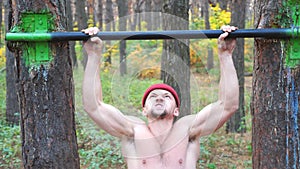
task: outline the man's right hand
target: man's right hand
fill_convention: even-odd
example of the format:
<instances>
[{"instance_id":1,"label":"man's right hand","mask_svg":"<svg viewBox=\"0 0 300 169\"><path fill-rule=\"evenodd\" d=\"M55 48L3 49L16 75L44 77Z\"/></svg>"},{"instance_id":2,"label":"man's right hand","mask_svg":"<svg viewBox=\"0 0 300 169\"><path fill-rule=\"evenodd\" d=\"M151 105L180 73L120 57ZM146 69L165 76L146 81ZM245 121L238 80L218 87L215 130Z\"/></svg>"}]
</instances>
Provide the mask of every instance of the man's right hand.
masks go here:
<instances>
[{"instance_id":1,"label":"man's right hand","mask_svg":"<svg viewBox=\"0 0 300 169\"><path fill-rule=\"evenodd\" d=\"M234 49L236 45L236 39L234 38L227 38L227 37L231 31L232 32L238 29L238 28L234 26L225 25L221 27L221 29L224 33L221 34L218 39L218 52L221 56L225 54L233 55L232 54Z\"/></svg>"},{"instance_id":2,"label":"man's right hand","mask_svg":"<svg viewBox=\"0 0 300 169\"><path fill-rule=\"evenodd\" d=\"M88 41L84 42L84 48L89 56L97 57L97 56L101 57L102 49L102 41L99 37L95 36L99 31L100 30L96 27L90 27L92 28L88 28L81 31L86 34L91 36L91 37Z\"/></svg>"}]
</instances>

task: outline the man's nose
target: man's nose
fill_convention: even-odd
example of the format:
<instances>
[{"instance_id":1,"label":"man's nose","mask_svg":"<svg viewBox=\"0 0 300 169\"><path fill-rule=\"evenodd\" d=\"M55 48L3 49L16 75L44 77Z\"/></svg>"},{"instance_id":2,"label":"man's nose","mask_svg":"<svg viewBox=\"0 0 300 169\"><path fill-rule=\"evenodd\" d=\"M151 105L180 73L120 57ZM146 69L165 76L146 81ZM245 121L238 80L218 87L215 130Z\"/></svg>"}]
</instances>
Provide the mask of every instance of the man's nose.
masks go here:
<instances>
[{"instance_id":1,"label":"man's nose","mask_svg":"<svg viewBox=\"0 0 300 169\"><path fill-rule=\"evenodd\" d=\"M156 101L163 101L164 100L163 96L160 95L156 97Z\"/></svg>"}]
</instances>

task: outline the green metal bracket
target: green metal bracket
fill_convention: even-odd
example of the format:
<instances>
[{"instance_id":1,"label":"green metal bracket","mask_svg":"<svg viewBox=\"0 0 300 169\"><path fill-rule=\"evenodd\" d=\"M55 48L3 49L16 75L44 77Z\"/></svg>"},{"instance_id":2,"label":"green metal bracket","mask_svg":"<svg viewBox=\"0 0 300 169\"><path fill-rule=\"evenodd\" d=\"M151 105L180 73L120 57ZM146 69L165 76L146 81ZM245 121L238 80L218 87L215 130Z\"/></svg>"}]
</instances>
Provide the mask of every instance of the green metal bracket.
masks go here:
<instances>
[{"instance_id":1,"label":"green metal bracket","mask_svg":"<svg viewBox=\"0 0 300 169\"><path fill-rule=\"evenodd\" d=\"M286 65L292 68L300 65L300 39L298 38L293 38L289 40L288 49L286 59ZM296 5L291 8L292 13L293 25L293 36L295 37L299 37L300 35L300 5Z\"/></svg>"},{"instance_id":2,"label":"green metal bracket","mask_svg":"<svg viewBox=\"0 0 300 169\"><path fill-rule=\"evenodd\" d=\"M44 33L48 32L51 27L51 15L48 13L23 13L21 16L21 24L15 27L12 31L13 32L17 32L36 33ZM25 60L26 66L30 65L41 64L49 62L51 59L50 51L48 42L29 42L25 44L24 45L23 52L23 56Z\"/></svg>"}]
</instances>

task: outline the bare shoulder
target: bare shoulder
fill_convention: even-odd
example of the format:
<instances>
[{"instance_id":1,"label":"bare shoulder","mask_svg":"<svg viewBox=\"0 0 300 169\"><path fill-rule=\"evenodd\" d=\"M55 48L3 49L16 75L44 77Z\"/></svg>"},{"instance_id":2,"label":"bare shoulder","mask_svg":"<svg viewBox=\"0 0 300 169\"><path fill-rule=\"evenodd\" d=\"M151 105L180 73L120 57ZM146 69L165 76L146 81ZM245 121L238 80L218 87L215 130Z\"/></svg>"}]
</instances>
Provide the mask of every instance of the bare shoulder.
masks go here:
<instances>
[{"instance_id":1,"label":"bare shoulder","mask_svg":"<svg viewBox=\"0 0 300 169\"><path fill-rule=\"evenodd\" d=\"M180 127L185 126L189 126L193 124L191 123L195 120L196 116L197 115L192 114L194 115L188 115L181 118L174 123L174 127L176 126Z\"/></svg>"},{"instance_id":2,"label":"bare shoulder","mask_svg":"<svg viewBox=\"0 0 300 169\"><path fill-rule=\"evenodd\" d=\"M194 132L194 127L195 121L197 117L197 115L195 114L191 115L188 115L181 118L175 122L174 126L174 130L177 131L181 131L182 133L180 134L184 134L188 136L189 140L193 140L198 137L197 136Z\"/></svg>"},{"instance_id":3,"label":"bare shoulder","mask_svg":"<svg viewBox=\"0 0 300 169\"><path fill-rule=\"evenodd\" d=\"M189 115L182 117L175 122L173 128L176 131L188 132L189 131L191 126L192 126L193 122L196 117L196 115Z\"/></svg>"},{"instance_id":4,"label":"bare shoulder","mask_svg":"<svg viewBox=\"0 0 300 169\"><path fill-rule=\"evenodd\" d=\"M145 121L144 121L141 119L135 116L126 116L127 119L132 123L138 125L145 125L146 124Z\"/></svg>"}]
</instances>

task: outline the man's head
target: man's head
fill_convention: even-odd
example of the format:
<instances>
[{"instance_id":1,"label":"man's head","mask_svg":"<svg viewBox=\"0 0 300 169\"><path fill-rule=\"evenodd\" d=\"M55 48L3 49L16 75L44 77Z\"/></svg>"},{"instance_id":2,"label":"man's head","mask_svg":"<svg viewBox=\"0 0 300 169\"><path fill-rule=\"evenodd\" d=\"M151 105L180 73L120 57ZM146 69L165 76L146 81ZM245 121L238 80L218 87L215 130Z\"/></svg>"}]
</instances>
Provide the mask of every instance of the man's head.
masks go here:
<instances>
[{"instance_id":1,"label":"man's head","mask_svg":"<svg viewBox=\"0 0 300 169\"><path fill-rule=\"evenodd\" d=\"M176 92L171 86L164 84L157 84L150 86L145 92L142 101L143 111L144 115L148 117L149 118L161 118L170 117L172 118L179 115L179 109L180 103L179 98Z\"/></svg>"},{"instance_id":2,"label":"man's head","mask_svg":"<svg viewBox=\"0 0 300 169\"><path fill-rule=\"evenodd\" d=\"M155 85L151 85L148 89L147 88L142 99L142 107L146 106L145 105L146 100L151 91L155 90L156 89L162 89L168 91L172 94L175 99L177 107L179 108L180 106L180 100L178 95L176 91L170 86L166 84L153 84Z\"/></svg>"}]
</instances>

